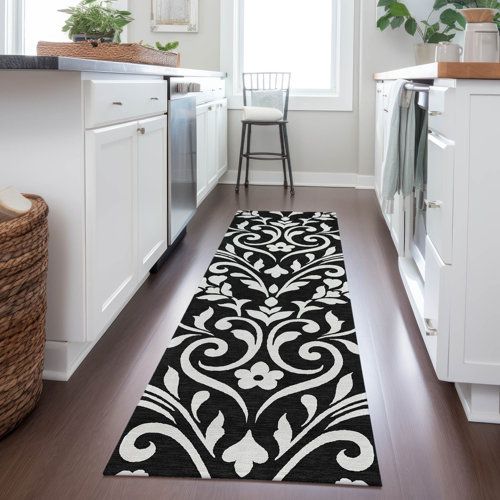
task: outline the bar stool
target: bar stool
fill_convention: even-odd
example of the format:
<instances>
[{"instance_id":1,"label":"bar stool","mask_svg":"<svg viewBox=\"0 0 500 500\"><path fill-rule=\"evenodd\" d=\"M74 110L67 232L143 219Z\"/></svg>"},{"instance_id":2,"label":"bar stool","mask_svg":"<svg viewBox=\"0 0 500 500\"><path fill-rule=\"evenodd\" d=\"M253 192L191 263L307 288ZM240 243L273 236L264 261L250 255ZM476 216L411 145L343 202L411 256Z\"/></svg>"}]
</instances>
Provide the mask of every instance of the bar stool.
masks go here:
<instances>
[{"instance_id":1,"label":"bar stool","mask_svg":"<svg viewBox=\"0 0 500 500\"><path fill-rule=\"evenodd\" d=\"M282 72L274 73L264 72L266 73L243 73L243 98L244 104L243 108L242 129L238 174L235 192L239 192L243 160L246 159L245 188L249 186L249 172L250 160L275 160L282 161L284 178L284 187L288 189L287 167L291 197L295 195L287 128L291 73ZM253 126L278 126L281 149L281 153L257 152L251 152L251 138Z\"/></svg>"}]
</instances>

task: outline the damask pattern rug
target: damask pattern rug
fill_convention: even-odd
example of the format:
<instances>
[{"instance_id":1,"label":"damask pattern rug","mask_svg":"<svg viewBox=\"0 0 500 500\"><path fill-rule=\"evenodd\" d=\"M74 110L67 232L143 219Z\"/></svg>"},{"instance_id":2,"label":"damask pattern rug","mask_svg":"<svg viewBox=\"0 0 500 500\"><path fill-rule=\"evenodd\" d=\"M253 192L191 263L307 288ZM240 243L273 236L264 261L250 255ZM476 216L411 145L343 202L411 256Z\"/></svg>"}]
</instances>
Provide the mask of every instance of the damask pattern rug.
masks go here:
<instances>
[{"instance_id":1,"label":"damask pattern rug","mask_svg":"<svg viewBox=\"0 0 500 500\"><path fill-rule=\"evenodd\" d=\"M379 486L381 482L360 361L337 219L334 213L241 212L237 213L202 282L107 466L104 475L122 475L267 480Z\"/></svg>"}]
</instances>

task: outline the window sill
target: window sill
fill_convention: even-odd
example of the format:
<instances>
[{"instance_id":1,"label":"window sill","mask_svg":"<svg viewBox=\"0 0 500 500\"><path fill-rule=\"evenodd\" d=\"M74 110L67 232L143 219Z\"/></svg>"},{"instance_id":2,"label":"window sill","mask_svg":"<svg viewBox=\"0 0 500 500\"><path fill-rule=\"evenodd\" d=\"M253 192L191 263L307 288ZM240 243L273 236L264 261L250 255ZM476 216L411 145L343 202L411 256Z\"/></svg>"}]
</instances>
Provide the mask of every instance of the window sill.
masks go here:
<instances>
[{"instance_id":1,"label":"window sill","mask_svg":"<svg viewBox=\"0 0 500 500\"><path fill-rule=\"evenodd\" d=\"M311 95L307 96L290 96L289 111L316 111L339 112L353 112L353 103L351 98L342 97L338 95ZM241 110L243 106L243 99L241 95L228 97L228 106L230 110Z\"/></svg>"}]
</instances>

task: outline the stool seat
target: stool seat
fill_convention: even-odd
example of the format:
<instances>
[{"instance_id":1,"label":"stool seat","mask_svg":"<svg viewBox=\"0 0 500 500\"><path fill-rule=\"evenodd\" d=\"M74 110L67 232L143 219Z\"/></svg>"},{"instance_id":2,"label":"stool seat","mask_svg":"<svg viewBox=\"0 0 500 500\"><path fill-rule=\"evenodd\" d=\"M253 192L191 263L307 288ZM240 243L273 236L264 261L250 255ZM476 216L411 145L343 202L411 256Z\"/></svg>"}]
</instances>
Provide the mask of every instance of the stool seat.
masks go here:
<instances>
[{"instance_id":1,"label":"stool seat","mask_svg":"<svg viewBox=\"0 0 500 500\"><path fill-rule=\"evenodd\" d=\"M243 112L242 121L249 122L263 122L276 123L282 120L284 116L283 112L275 108L260 107L252 106L245 106L242 108Z\"/></svg>"}]
</instances>

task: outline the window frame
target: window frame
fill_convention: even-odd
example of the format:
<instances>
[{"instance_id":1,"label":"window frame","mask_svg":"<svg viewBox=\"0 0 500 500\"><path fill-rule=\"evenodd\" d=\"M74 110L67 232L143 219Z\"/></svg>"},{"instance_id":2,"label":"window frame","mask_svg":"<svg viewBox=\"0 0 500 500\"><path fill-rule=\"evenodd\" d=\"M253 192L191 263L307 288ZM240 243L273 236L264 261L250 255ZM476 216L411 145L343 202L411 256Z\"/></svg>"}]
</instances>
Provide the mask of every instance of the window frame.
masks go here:
<instances>
[{"instance_id":1,"label":"window frame","mask_svg":"<svg viewBox=\"0 0 500 500\"><path fill-rule=\"evenodd\" d=\"M355 8L353 0L331 0L333 4L333 31L332 44L334 48L332 55L332 76L335 82L334 89L330 90L307 90L293 91L290 98L290 111L316 110L321 111L352 111L354 93L353 89L354 79L354 18ZM241 82L243 51L243 17L241 13L242 5L244 0L221 0L221 70L227 74L227 92L230 109L240 109L243 105Z\"/></svg>"}]
</instances>

